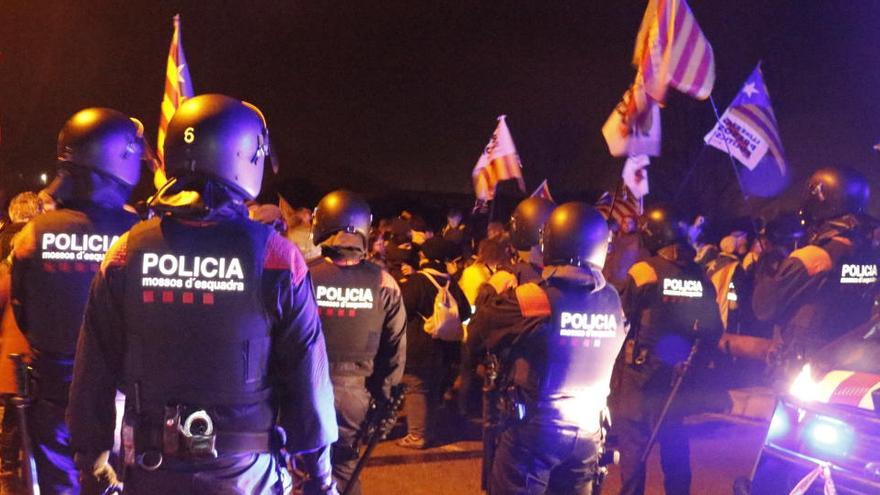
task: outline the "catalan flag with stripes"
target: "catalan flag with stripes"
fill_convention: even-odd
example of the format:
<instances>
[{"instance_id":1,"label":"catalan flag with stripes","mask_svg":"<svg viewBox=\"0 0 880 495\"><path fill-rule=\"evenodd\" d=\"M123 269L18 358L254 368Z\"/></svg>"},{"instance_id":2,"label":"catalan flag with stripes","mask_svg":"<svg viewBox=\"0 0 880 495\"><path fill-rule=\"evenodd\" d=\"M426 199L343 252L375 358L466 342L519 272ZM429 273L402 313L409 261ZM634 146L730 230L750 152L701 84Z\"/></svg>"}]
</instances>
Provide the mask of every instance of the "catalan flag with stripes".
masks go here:
<instances>
[{"instance_id":1,"label":"catalan flag with stripes","mask_svg":"<svg viewBox=\"0 0 880 495\"><path fill-rule=\"evenodd\" d=\"M498 124L489 142L485 148L474 168L472 174L476 196L478 200L488 201L494 199L496 186L501 181L514 179L518 182L520 190L525 192L525 186L522 174L522 166L511 135L506 123L506 116L502 115L498 117Z\"/></svg>"},{"instance_id":2,"label":"catalan flag with stripes","mask_svg":"<svg viewBox=\"0 0 880 495\"><path fill-rule=\"evenodd\" d=\"M628 217L636 219L642 214L641 201L629 190L625 184L621 181L616 193L612 193L607 191L599 198L595 204L596 209L608 220L612 220L620 226L624 219Z\"/></svg>"},{"instance_id":3,"label":"catalan flag with stripes","mask_svg":"<svg viewBox=\"0 0 880 495\"><path fill-rule=\"evenodd\" d=\"M743 165L739 174L744 193L761 197L770 197L781 193L789 183L789 174L778 126L759 63L713 129L704 138L705 143L732 156Z\"/></svg>"},{"instance_id":4,"label":"catalan flag with stripes","mask_svg":"<svg viewBox=\"0 0 880 495\"><path fill-rule=\"evenodd\" d=\"M154 171L154 184L157 189L165 183L164 164L164 142L169 122L179 106L187 99L194 96L190 75L180 37L180 16L176 14L173 18L173 25L174 29L170 45L166 68L166 74L164 92L159 123L157 153L160 168Z\"/></svg>"},{"instance_id":5,"label":"catalan flag with stripes","mask_svg":"<svg viewBox=\"0 0 880 495\"><path fill-rule=\"evenodd\" d=\"M637 69L635 80L604 124L602 131L612 156L629 156L643 154L659 157L661 133L660 107L665 101L667 89L669 85L697 99L705 99L711 94L715 79L714 53L685 0L650 0L646 9L637 38L632 63Z\"/></svg>"},{"instance_id":6,"label":"catalan flag with stripes","mask_svg":"<svg viewBox=\"0 0 880 495\"><path fill-rule=\"evenodd\" d=\"M715 66L713 50L685 0L650 0L645 13L636 42L633 61L644 79L646 93L657 102L664 103L668 85L696 99L704 100L711 94L715 79Z\"/></svg>"}]
</instances>

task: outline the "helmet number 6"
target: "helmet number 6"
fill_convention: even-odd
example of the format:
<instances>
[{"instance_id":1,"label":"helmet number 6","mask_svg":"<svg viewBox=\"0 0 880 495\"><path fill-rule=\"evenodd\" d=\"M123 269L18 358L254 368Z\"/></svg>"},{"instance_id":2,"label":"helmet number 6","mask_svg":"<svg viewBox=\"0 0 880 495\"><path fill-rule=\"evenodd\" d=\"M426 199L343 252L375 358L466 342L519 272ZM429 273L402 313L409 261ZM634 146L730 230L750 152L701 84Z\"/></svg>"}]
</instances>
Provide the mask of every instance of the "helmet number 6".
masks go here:
<instances>
[{"instance_id":1,"label":"helmet number 6","mask_svg":"<svg viewBox=\"0 0 880 495\"><path fill-rule=\"evenodd\" d=\"M195 141L195 137L194 128L192 127L187 127L184 132L184 141L185 143L190 144Z\"/></svg>"}]
</instances>

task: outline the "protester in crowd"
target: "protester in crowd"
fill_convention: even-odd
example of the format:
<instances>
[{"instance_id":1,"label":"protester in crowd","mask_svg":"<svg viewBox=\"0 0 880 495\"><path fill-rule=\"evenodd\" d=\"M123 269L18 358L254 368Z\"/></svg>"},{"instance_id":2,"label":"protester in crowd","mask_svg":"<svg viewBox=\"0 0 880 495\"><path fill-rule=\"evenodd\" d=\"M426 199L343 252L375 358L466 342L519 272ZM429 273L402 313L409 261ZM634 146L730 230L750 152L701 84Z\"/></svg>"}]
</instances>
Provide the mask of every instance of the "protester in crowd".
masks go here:
<instances>
[{"instance_id":1,"label":"protester in crowd","mask_svg":"<svg viewBox=\"0 0 880 495\"><path fill-rule=\"evenodd\" d=\"M491 239L499 239L507 237L507 232L503 223L497 221L493 221L488 223L486 230L486 238Z\"/></svg>"},{"instance_id":2,"label":"protester in crowd","mask_svg":"<svg viewBox=\"0 0 880 495\"><path fill-rule=\"evenodd\" d=\"M5 224L0 232L0 259L4 259L8 257L12 250L12 239L26 224L30 220L42 212L42 202L36 193L28 191L16 195L11 201L8 210L9 222Z\"/></svg>"},{"instance_id":3,"label":"protester in crowd","mask_svg":"<svg viewBox=\"0 0 880 495\"><path fill-rule=\"evenodd\" d=\"M405 413L407 417L408 434L397 444L406 448L423 449L438 441L438 411L445 388L450 384L450 370L454 370L460 355L461 342L447 342L434 338L425 331L425 323L434 313L436 296L440 290L447 290L457 307L459 320L464 321L470 318L470 307L467 299L459 287L446 272L446 262L448 258L448 243L439 237L426 240L419 252L419 270L407 278L401 287L408 320L406 329L407 351L404 382L407 386Z\"/></svg>"},{"instance_id":4,"label":"protester in crowd","mask_svg":"<svg viewBox=\"0 0 880 495\"><path fill-rule=\"evenodd\" d=\"M418 265L418 250L414 248L412 240L412 230L408 221L402 218L397 218L392 221L390 230L391 236L385 248L385 257L388 271L397 281L402 283L406 278L413 273Z\"/></svg>"},{"instance_id":5,"label":"protester in crowd","mask_svg":"<svg viewBox=\"0 0 880 495\"><path fill-rule=\"evenodd\" d=\"M642 244L641 238L637 230L637 219L633 217L624 217L619 233L612 238L603 273L607 281L620 291L626 283L628 270L635 263L650 256Z\"/></svg>"},{"instance_id":6,"label":"protester in crowd","mask_svg":"<svg viewBox=\"0 0 880 495\"><path fill-rule=\"evenodd\" d=\"M481 286L486 283L501 265L510 262L509 245L497 237L483 239L479 244L476 258L474 262L463 270L459 284L469 303L472 308L476 305L477 296Z\"/></svg>"},{"instance_id":7,"label":"protester in crowd","mask_svg":"<svg viewBox=\"0 0 880 495\"><path fill-rule=\"evenodd\" d=\"M320 256L320 249L312 242L311 235L312 213L308 208L300 207L294 209L293 215L288 226L286 234L286 238L296 246L307 261L314 259Z\"/></svg>"}]
</instances>

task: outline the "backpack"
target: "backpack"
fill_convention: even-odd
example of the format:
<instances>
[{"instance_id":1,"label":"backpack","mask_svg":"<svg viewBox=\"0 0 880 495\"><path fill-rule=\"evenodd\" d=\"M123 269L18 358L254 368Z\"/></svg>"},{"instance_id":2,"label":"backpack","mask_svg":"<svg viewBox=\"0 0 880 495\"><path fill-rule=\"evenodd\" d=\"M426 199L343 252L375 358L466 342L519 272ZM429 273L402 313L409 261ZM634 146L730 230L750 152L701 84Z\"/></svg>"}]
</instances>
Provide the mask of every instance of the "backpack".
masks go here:
<instances>
[{"instance_id":1,"label":"backpack","mask_svg":"<svg viewBox=\"0 0 880 495\"><path fill-rule=\"evenodd\" d=\"M461 342L464 338L464 331L459 315L458 304L451 294L449 288L452 282L451 277L443 276L447 281L446 286L441 286L431 274L425 271L420 271L434 286L437 290L434 301L432 314L429 318L422 316L424 323L424 331L436 339L452 342Z\"/></svg>"}]
</instances>

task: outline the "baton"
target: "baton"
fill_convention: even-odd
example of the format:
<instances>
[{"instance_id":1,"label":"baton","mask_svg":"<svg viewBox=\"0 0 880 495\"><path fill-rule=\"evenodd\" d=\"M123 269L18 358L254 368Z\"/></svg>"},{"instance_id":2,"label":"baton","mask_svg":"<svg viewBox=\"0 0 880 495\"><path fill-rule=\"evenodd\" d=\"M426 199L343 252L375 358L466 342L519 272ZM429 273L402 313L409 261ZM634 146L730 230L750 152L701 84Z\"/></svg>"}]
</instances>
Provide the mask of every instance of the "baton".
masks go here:
<instances>
[{"instance_id":1,"label":"baton","mask_svg":"<svg viewBox=\"0 0 880 495\"><path fill-rule=\"evenodd\" d=\"M696 338L685 361L681 365L680 371L676 375L672 388L651 433L650 437L644 452L641 458L641 464L645 466L651 451L656 441L671 406L687 373L692 365L694 357L697 354L700 343L700 339ZM697 329L696 321L693 328Z\"/></svg>"}]
</instances>

